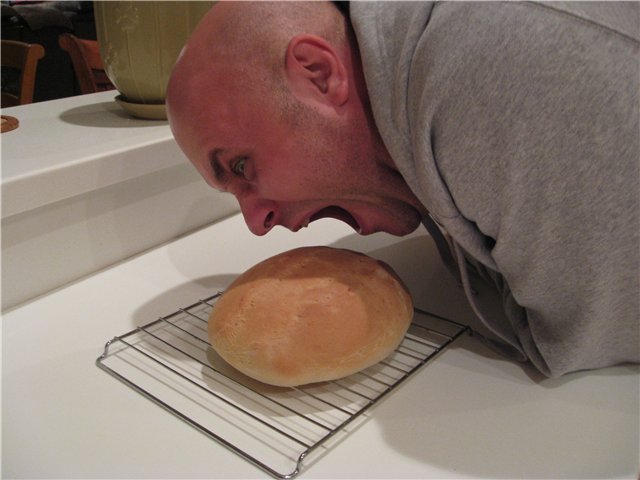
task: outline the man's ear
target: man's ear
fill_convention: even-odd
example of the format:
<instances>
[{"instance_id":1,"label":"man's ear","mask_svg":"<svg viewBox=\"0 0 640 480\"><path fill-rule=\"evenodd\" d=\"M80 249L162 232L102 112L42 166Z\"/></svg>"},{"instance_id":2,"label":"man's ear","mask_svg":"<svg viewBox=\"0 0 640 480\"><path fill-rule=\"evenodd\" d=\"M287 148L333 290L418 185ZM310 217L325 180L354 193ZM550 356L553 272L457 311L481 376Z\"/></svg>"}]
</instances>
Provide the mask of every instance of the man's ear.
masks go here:
<instances>
[{"instance_id":1,"label":"man's ear","mask_svg":"<svg viewBox=\"0 0 640 480\"><path fill-rule=\"evenodd\" d=\"M341 107L348 100L349 92L349 85L346 67L332 45L322 38L311 34L300 34L291 39L286 49L285 66L287 80L292 91L299 100L318 107Z\"/></svg>"}]
</instances>

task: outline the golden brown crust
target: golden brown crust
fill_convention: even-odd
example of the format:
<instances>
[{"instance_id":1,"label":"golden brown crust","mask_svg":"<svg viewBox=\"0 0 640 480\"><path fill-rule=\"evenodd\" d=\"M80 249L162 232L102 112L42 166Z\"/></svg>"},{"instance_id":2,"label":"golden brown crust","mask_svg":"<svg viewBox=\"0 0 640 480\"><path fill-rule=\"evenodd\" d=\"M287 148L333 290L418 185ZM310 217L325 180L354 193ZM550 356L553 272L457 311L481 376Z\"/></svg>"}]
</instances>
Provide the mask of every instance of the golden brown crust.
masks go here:
<instances>
[{"instance_id":1,"label":"golden brown crust","mask_svg":"<svg viewBox=\"0 0 640 480\"><path fill-rule=\"evenodd\" d=\"M274 256L249 269L232 283L215 305L209 320L209 338L216 352L236 369L253 378L272 385L292 386L336 379L349 375L378 362L390 354L401 341L413 317L413 304L408 290L388 265L360 253L328 247L303 247Z\"/></svg>"}]
</instances>

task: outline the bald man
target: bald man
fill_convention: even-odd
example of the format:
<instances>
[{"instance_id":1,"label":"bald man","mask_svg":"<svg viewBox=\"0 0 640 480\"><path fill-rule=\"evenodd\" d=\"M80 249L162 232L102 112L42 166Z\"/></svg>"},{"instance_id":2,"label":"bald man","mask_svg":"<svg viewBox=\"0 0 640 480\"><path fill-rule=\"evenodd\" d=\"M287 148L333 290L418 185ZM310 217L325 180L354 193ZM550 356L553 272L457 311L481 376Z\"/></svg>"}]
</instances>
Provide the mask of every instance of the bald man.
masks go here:
<instances>
[{"instance_id":1,"label":"bald man","mask_svg":"<svg viewBox=\"0 0 640 480\"><path fill-rule=\"evenodd\" d=\"M262 236L277 224L295 231L324 216L341 219L363 235L381 231L404 236L423 224L435 240L445 263L459 280L481 323L479 334L509 357L530 362L547 376L640 360L639 124L638 115L639 4L629 3L508 3L356 2L346 7L328 2L219 2L201 22L177 62L168 88L167 105L171 128L180 147L211 187L236 196L250 231Z\"/></svg>"}]
</instances>

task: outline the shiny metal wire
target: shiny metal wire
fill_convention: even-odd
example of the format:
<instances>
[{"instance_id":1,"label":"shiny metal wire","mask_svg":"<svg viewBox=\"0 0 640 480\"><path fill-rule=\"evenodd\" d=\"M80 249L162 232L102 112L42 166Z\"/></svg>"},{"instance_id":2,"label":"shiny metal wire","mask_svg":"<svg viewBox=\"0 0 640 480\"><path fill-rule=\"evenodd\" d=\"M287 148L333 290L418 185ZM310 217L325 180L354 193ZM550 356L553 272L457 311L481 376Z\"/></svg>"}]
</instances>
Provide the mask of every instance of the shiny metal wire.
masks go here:
<instances>
[{"instance_id":1,"label":"shiny metal wire","mask_svg":"<svg viewBox=\"0 0 640 480\"><path fill-rule=\"evenodd\" d=\"M467 327L439 316L416 309L413 322L402 343L395 352L379 364L344 379L301 387L285 388L267 386L242 375L216 356L207 339L207 323L209 315L220 293L210 297L109 340L96 361L97 366L189 424L241 456L273 477L287 479L297 476L312 453L325 453L331 449L331 439L347 435L357 419L363 420L366 412L466 331Z\"/></svg>"}]
</instances>

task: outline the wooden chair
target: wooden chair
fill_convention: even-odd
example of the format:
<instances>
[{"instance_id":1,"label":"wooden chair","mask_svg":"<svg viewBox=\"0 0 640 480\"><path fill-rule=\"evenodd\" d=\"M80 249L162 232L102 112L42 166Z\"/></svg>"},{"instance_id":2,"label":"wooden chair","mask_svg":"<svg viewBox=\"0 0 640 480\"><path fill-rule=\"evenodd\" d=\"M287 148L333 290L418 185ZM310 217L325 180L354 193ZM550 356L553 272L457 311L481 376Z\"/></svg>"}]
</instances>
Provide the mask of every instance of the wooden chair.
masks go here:
<instances>
[{"instance_id":1,"label":"wooden chair","mask_svg":"<svg viewBox=\"0 0 640 480\"><path fill-rule=\"evenodd\" d=\"M58 38L58 42L61 48L67 52L70 56L81 94L85 94L116 89L105 73L103 61L100 54L98 41L92 40L82 39L68 33L63 33Z\"/></svg>"},{"instance_id":2,"label":"wooden chair","mask_svg":"<svg viewBox=\"0 0 640 480\"><path fill-rule=\"evenodd\" d=\"M1 40L1 64L3 71L3 83L7 73L4 69L12 69L18 72L18 78L16 88L16 92L3 90L1 93L1 108L32 103L33 99L36 71L39 60L44 57L45 53L44 48L38 44L30 44L22 42L9 40Z\"/></svg>"}]
</instances>

